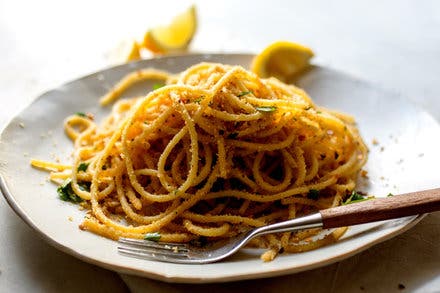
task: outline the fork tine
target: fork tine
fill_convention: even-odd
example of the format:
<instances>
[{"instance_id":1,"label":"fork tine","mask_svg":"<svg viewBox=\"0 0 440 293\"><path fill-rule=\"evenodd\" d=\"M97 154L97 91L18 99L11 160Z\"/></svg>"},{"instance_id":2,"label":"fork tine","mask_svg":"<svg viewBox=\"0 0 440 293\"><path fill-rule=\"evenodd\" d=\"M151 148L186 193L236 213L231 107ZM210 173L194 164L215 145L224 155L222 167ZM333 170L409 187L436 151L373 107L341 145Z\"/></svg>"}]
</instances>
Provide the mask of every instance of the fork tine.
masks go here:
<instances>
[{"instance_id":1,"label":"fork tine","mask_svg":"<svg viewBox=\"0 0 440 293\"><path fill-rule=\"evenodd\" d=\"M173 243L157 242L145 240L141 240L126 238L120 238L118 241L120 244L132 246L140 248L151 248L157 250L172 251L173 253L184 252L188 252L188 246L185 244L177 243Z\"/></svg>"},{"instance_id":2,"label":"fork tine","mask_svg":"<svg viewBox=\"0 0 440 293\"><path fill-rule=\"evenodd\" d=\"M118 250L121 254L125 254L131 256L142 258L157 259L165 260L180 259L184 259L188 258L188 256L186 252L174 252L170 250L161 250L144 248L140 248L123 246L118 246Z\"/></svg>"}]
</instances>

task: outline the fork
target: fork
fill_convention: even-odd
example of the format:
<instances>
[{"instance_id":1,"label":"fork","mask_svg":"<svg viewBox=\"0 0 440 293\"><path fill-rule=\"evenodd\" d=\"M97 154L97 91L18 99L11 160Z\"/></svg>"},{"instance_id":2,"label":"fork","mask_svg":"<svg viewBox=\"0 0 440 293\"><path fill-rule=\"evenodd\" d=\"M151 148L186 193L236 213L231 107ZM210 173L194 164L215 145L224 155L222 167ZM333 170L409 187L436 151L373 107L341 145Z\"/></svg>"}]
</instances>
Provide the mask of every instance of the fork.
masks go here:
<instances>
[{"instance_id":1,"label":"fork","mask_svg":"<svg viewBox=\"0 0 440 293\"><path fill-rule=\"evenodd\" d=\"M254 237L272 233L278 233L313 228L321 228L326 229L392 219L431 212L440 210L440 188L369 200L322 210L316 213L301 217L252 229L232 238L220 240L201 247L191 244L169 243L123 238L119 238L118 253L132 257L173 263L190 264L200 264L216 262L226 258L234 254Z\"/></svg>"}]
</instances>

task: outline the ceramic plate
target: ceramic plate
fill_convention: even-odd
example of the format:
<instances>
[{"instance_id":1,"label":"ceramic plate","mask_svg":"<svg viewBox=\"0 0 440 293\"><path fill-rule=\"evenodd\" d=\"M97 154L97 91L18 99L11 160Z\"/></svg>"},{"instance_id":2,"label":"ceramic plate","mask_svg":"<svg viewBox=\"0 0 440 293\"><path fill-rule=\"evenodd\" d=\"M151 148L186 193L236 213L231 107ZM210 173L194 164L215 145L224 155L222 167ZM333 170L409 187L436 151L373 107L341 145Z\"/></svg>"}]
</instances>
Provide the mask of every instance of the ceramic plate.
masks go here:
<instances>
[{"instance_id":1,"label":"ceramic plate","mask_svg":"<svg viewBox=\"0 0 440 293\"><path fill-rule=\"evenodd\" d=\"M29 160L33 158L70 162L72 144L64 134L62 125L65 117L77 111L94 113L98 122L108 113L110 108L100 108L97 100L117 81L128 72L141 68L152 67L178 72L198 62L209 61L243 65L247 68L253 55L233 54L218 54L208 55L200 54L152 59L110 68L65 84L40 96L9 123L2 133L0 143L0 158L1 188L6 199L18 215L49 242L61 250L88 262L123 273L134 274L170 282L204 283L267 277L298 272L339 261L405 231L415 224L422 217L413 217L352 227L339 242L317 250L298 254L283 254L270 263L263 263L259 258L259 251L247 249L222 262L204 265L189 265L162 263L125 257L117 253L116 242L82 231L78 227L84 216L84 211L80 211L77 206L57 199L56 186L46 181L48 174L30 167ZM367 166L369 180L362 180L358 189L379 196L384 196L391 192L395 194L429 188L437 187L438 173L436 169L440 164L437 148L440 144L440 127L430 115L404 99L377 87L330 69L316 66L304 74L298 82L311 96L317 104L355 115L362 135L371 149ZM133 88L126 96L139 93L140 88Z\"/></svg>"}]
</instances>

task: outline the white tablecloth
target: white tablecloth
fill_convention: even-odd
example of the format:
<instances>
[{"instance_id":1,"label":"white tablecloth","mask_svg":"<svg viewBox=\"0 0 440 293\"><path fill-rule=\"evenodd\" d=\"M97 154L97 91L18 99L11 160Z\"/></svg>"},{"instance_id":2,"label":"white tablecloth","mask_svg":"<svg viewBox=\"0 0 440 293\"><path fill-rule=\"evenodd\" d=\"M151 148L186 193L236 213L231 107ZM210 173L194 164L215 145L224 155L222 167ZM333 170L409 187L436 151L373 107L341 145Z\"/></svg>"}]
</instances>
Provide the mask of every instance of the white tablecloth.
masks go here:
<instances>
[{"instance_id":1,"label":"white tablecloth","mask_svg":"<svg viewBox=\"0 0 440 293\"><path fill-rule=\"evenodd\" d=\"M199 16L199 28L191 49L200 52L258 52L272 41L283 39L300 42L312 47L317 55L314 62L341 70L390 89L406 96L428 110L436 118L440 120L440 73L440 1L347 1L231 1L77 1L67 2L42 0L38 1L0 0L0 128L4 127L8 120L41 92L69 80L110 65L107 57L108 51L124 38L141 36L147 28L164 21L185 8L192 2L196 2ZM392 292L404 289L409 292L440 292L440 213L431 214L408 232L339 263L318 269L284 277L222 284L200 285L186 285L170 284L134 277L124 276L84 263L49 246L19 219L1 197L0 202L0 292L108 292L124 292L130 289L134 292L207 292L251 291L308 292Z\"/></svg>"}]
</instances>

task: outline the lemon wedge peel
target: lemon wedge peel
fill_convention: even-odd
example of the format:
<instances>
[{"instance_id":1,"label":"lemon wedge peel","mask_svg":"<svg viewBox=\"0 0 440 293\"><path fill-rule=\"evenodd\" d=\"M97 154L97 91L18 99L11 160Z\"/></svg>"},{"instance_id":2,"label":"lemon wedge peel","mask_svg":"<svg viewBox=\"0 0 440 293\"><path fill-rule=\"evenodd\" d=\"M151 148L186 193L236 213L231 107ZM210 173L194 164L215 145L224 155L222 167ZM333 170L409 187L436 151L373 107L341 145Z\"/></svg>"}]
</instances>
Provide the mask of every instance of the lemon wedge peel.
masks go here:
<instances>
[{"instance_id":1,"label":"lemon wedge peel","mask_svg":"<svg viewBox=\"0 0 440 293\"><path fill-rule=\"evenodd\" d=\"M279 41L270 45L254 58L250 69L259 76L265 78L273 76L284 82L288 82L299 73L309 67L311 58L314 56L314 52L309 48L300 44L286 41Z\"/></svg>"},{"instance_id":2,"label":"lemon wedge peel","mask_svg":"<svg viewBox=\"0 0 440 293\"><path fill-rule=\"evenodd\" d=\"M197 15L195 6L193 5L182 13L174 17L170 24L166 26L160 26L147 31L144 37L142 45L145 48L156 54L183 51L187 49L197 29Z\"/></svg>"}]
</instances>

